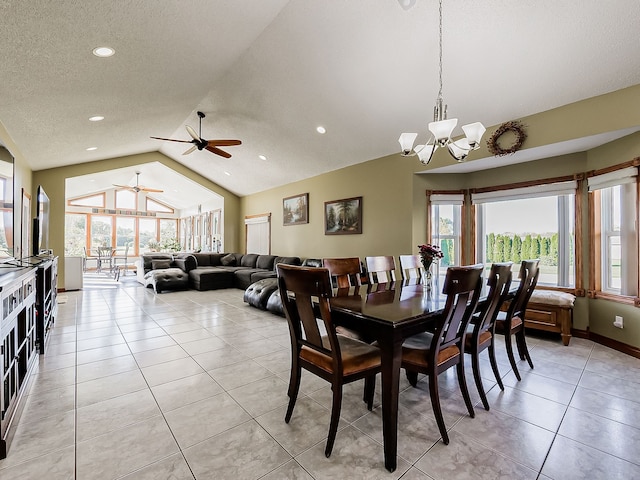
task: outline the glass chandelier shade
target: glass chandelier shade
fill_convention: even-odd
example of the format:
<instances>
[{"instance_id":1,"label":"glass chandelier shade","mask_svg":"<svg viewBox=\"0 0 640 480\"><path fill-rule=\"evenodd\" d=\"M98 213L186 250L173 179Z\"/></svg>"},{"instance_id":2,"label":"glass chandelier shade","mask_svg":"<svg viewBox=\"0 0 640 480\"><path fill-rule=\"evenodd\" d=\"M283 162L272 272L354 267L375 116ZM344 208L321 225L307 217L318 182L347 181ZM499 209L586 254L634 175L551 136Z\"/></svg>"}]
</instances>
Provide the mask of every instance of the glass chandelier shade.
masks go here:
<instances>
[{"instance_id":1,"label":"glass chandelier shade","mask_svg":"<svg viewBox=\"0 0 640 480\"><path fill-rule=\"evenodd\" d=\"M424 145L417 145L414 149L413 145L418 135L417 133L402 133L399 139L401 147L401 155L406 156L417 155L421 163L425 165L429 163L434 153L438 147L446 147L450 154L459 162L464 161L470 152L479 148L482 137L486 130L482 123L477 122L461 126L465 136L455 141L450 137L458 122L458 118L447 119L447 105L443 103L442 90L442 0L439 1L439 82L440 88L434 109L434 120L427 125L432 137Z\"/></svg>"}]
</instances>

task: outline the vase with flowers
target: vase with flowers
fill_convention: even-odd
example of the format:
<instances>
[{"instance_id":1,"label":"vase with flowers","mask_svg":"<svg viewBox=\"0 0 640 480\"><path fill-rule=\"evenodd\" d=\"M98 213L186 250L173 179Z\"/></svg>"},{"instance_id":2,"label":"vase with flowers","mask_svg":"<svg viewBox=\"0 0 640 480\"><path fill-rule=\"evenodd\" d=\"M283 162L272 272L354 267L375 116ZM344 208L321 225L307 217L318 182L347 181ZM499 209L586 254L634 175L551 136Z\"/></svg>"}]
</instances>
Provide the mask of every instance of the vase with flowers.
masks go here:
<instances>
[{"instance_id":1,"label":"vase with flowers","mask_svg":"<svg viewBox=\"0 0 640 480\"><path fill-rule=\"evenodd\" d=\"M436 259L444 258L443 251L436 245L428 244L424 244L418 246L422 264L424 268L422 281L424 289L431 290L432 278L431 266Z\"/></svg>"}]
</instances>

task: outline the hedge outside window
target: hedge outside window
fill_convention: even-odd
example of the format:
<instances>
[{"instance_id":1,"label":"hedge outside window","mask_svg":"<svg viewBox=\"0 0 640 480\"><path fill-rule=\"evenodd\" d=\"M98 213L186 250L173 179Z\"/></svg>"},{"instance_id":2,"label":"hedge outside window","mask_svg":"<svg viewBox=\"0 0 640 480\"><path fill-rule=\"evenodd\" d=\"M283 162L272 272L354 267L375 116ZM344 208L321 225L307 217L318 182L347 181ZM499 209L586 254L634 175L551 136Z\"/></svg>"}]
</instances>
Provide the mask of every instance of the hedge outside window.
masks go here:
<instances>
[{"instance_id":1,"label":"hedge outside window","mask_svg":"<svg viewBox=\"0 0 640 480\"><path fill-rule=\"evenodd\" d=\"M565 181L472 194L472 202L476 207L476 242L477 262L484 263L488 269L493 262L513 261L514 265L514 272L518 273L521 260L539 258L541 272L538 284L554 287L575 288L575 194L577 186L577 181Z\"/></svg>"}]
</instances>

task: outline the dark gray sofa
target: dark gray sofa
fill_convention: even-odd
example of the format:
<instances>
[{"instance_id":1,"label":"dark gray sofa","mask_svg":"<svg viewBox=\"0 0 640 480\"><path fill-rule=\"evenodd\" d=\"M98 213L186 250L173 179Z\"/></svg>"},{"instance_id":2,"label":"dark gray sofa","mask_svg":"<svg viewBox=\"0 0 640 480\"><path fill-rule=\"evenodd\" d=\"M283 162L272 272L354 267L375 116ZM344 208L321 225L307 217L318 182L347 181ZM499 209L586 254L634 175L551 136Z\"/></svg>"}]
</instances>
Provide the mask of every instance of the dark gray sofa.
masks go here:
<instances>
[{"instance_id":1,"label":"dark gray sofa","mask_svg":"<svg viewBox=\"0 0 640 480\"><path fill-rule=\"evenodd\" d=\"M177 268L188 276L187 285L180 284L180 288L192 288L198 290L208 290L233 287L245 290L254 283L263 279L276 277L275 265L279 263L285 263L293 265L301 265L300 257L284 257L272 255L244 254L236 253L178 253L174 254L144 254L141 261L142 267L137 279L145 285L157 287L157 282L153 283L150 279L156 279L165 278L166 285L172 285L166 277L171 277L170 272L153 270L152 266L153 260L171 258L170 268ZM174 275L181 276L179 272L173 270Z\"/></svg>"}]
</instances>

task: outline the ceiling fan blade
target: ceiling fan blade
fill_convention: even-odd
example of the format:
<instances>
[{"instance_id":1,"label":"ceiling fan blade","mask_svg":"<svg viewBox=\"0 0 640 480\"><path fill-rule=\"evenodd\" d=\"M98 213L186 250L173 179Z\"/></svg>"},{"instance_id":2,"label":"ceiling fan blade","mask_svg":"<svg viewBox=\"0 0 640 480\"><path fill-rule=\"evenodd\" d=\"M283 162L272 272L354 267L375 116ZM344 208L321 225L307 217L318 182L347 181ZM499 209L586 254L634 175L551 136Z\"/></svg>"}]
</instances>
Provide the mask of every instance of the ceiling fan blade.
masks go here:
<instances>
[{"instance_id":1,"label":"ceiling fan blade","mask_svg":"<svg viewBox=\"0 0 640 480\"><path fill-rule=\"evenodd\" d=\"M205 149L213 153L226 158L231 158L232 155L214 146L206 146Z\"/></svg>"},{"instance_id":2,"label":"ceiling fan blade","mask_svg":"<svg viewBox=\"0 0 640 480\"><path fill-rule=\"evenodd\" d=\"M201 141L201 139L198 135L193 128L188 125L186 125L186 128L191 137L195 140L199 142Z\"/></svg>"},{"instance_id":3,"label":"ceiling fan blade","mask_svg":"<svg viewBox=\"0 0 640 480\"><path fill-rule=\"evenodd\" d=\"M134 190L134 187L132 187L128 185L123 185L113 184L113 186L121 188L130 190Z\"/></svg>"},{"instance_id":4,"label":"ceiling fan blade","mask_svg":"<svg viewBox=\"0 0 640 480\"><path fill-rule=\"evenodd\" d=\"M156 139L166 141L170 141L184 143L192 143L192 141L186 140L180 140L167 138L157 137L153 137L153 136L149 138Z\"/></svg>"},{"instance_id":5,"label":"ceiling fan blade","mask_svg":"<svg viewBox=\"0 0 640 480\"><path fill-rule=\"evenodd\" d=\"M209 147L210 146L233 146L240 145L243 143L239 140L210 140L207 142Z\"/></svg>"},{"instance_id":6,"label":"ceiling fan blade","mask_svg":"<svg viewBox=\"0 0 640 480\"><path fill-rule=\"evenodd\" d=\"M162 193L163 191L164 190L151 188L148 187L140 186L137 188L141 191L149 192Z\"/></svg>"},{"instance_id":7,"label":"ceiling fan blade","mask_svg":"<svg viewBox=\"0 0 640 480\"><path fill-rule=\"evenodd\" d=\"M182 154L183 155L187 155L191 153L195 150L196 150L197 146L198 145L194 145L191 147Z\"/></svg>"}]
</instances>

